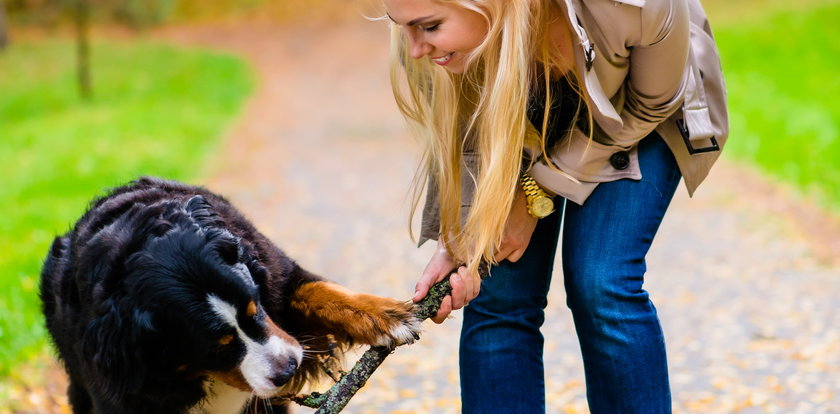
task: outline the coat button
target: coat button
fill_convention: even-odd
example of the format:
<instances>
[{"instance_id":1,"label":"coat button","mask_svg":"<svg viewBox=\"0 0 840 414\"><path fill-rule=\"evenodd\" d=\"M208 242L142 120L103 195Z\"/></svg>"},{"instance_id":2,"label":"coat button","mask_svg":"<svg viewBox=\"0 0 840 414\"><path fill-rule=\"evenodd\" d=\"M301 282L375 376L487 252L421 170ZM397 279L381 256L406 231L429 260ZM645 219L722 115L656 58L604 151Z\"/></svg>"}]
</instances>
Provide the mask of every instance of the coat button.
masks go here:
<instances>
[{"instance_id":1,"label":"coat button","mask_svg":"<svg viewBox=\"0 0 840 414\"><path fill-rule=\"evenodd\" d=\"M615 169L619 170L623 170L628 168L630 163L629 156L628 152L622 151L613 154L609 159L610 163Z\"/></svg>"}]
</instances>

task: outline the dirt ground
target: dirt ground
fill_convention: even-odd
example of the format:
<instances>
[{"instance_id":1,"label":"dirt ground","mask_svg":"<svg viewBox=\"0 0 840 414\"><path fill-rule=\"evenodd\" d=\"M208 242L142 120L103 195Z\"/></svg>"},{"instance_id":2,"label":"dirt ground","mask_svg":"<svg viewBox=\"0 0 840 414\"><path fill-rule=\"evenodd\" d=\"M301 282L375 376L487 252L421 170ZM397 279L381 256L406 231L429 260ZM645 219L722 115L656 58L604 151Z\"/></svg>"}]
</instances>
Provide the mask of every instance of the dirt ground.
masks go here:
<instances>
[{"instance_id":1,"label":"dirt ground","mask_svg":"<svg viewBox=\"0 0 840 414\"><path fill-rule=\"evenodd\" d=\"M387 27L383 22L359 21L321 26L303 24L181 28L154 33L159 38L180 44L199 45L240 54L251 62L259 80L258 89L226 136L225 147L208 168L205 184L229 197L266 233L302 265L357 290L401 298L412 296L414 283L431 252L431 245L416 249L408 236L409 185L417 162L418 148L408 135L391 97L387 76ZM675 413L840 413L840 306L840 225L818 209L798 200L794 193L724 159L692 200L680 189L650 253L646 286L657 307L666 333ZM347 413L456 413L460 411L457 348L460 314L442 325L426 324L422 340L393 354L347 407ZM545 328L548 412L587 413L581 359L558 268L550 298ZM13 413L68 413L61 371L53 367L46 379L14 388L16 403Z\"/></svg>"}]
</instances>

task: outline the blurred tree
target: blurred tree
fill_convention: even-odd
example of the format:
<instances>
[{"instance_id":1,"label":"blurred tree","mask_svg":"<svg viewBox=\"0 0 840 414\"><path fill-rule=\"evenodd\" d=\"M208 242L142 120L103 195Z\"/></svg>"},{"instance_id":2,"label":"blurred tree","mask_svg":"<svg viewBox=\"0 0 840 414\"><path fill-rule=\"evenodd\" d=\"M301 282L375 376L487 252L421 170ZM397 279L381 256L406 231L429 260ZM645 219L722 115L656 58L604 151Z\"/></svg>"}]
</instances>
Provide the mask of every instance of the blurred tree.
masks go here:
<instances>
[{"instance_id":1,"label":"blurred tree","mask_svg":"<svg viewBox=\"0 0 840 414\"><path fill-rule=\"evenodd\" d=\"M184 0L88 0L90 12L89 18L92 23L103 22L117 22L133 28L143 28L169 21L177 17L178 4ZM67 17L74 15L65 13L76 8L76 0L0 0L6 3L6 12L12 17L12 21L17 24L51 27L67 23Z\"/></svg>"},{"instance_id":2,"label":"blurred tree","mask_svg":"<svg viewBox=\"0 0 840 414\"><path fill-rule=\"evenodd\" d=\"M7 21L5 3L3 0L0 0L0 50L3 50L8 44L8 36Z\"/></svg>"},{"instance_id":3,"label":"blurred tree","mask_svg":"<svg viewBox=\"0 0 840 414\"><path fill-rule=\"evenodd\" d=\"M92 97L92 88L90 64L89 30L90 12L90 5L88 0L74 0L74 12L77 41L77 71L80 95L83 99L88 100Z\"/></svg>"},{"instance_id":4,"label":"blurred tree","mask_svg":"<svg viewBox=\"0 0 840 414\"><path fill-rule=\"evenodd\" d=\"M134 28L142 28L165 22L171 18L179 0L117 0L112 2L115 8L114 12L116 17Z\"/></svg>"}]
</instances>

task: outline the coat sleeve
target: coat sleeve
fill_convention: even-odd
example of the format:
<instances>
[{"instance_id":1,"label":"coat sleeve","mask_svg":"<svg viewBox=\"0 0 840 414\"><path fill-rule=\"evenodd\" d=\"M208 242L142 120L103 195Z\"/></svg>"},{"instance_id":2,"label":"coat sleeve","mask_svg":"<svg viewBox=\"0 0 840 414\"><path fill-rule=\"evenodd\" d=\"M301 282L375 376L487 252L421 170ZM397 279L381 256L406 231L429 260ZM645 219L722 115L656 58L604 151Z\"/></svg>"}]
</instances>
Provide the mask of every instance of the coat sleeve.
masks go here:
<instances>
[{"instance_id":1,"label":"coat sleeve","mask_svg":"<svg viewBox=\"0 0 840 414\"><path fill-rule=\"evenodd\" d=\"M427 181L426 196L422 214L420 234L418 241L418 247L423 245L427 240L438 240L440 225L440 217L438 193L438 187L433 174L429 174Z\"/></svg>"},{"instance_id":2,"label":"coat sleeve","mask_svg":"<svg viewBox=\"0 0 840 414\"><path fill-rule=\"evenodd\" d=\"M629 47L629 71L622 96L615 97L614 102L622 123L603 128L603 132L617 145L627 147L632 146L652 132L659 124L667 119L682 106L686 81L686 69L689 57L690 25L688 5L686 0L648 0L640 10L638 43Z\"/></svg>"}]
</instances>

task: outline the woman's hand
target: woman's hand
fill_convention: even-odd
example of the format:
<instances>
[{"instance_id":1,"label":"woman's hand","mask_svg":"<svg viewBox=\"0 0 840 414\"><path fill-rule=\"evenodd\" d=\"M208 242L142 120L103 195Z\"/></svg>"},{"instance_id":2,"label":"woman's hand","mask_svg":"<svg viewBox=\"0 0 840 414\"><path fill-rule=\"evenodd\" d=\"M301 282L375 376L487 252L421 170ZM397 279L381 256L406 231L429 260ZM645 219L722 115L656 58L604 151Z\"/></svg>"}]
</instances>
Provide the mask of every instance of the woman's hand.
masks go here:
<instances>
[{"instance_id":1,"label":"woman's hand","mask_svg":"<svg viewBox=\"0 0 840 414\"><path fill-rule=\"evenodd\" d=\"M518 261L525 252L538 220L528 213L524 190L519 188L514 200L506 226L501 245L494 257L497 262L507 259L512 262ZM450 296L445 297L436 315L430 319L439 324L443 322L453 310L461 309L480 293L481 279L477 273L469 274L465 266L459 266L457 273L451 273L450 282L453 291ZM442 243L438 242L438 247L422 274L415 288L415 294L412 300L418 302L427 295L429 288L446 277L456 264Z\"/></svg>"},{"instance_id":2,"label":"woman's hand","mask_svg":"<svg viewBox=\"0 0 840 414\"><path fill-rule=\"evenodd\" d=\"M444 298L437 314L430 319L439 324L443 322L453 310L460 309L477 296L480 289L481 280L478 274L468 274L466 266L460 266L457 272L450 275L450 283L452 287L452 293ZM415 288L415 294L412 300L417 303L426 296L431 286L445 278L456 265L455 261L442 243L438 241L438 247L422 274Z\"/></svg>"},{"instance_id":3,"label":"woman's hand","mask_svg":"<svg viewBox=\"0 0 840 414\"><path fill-rule=\"evenodd\" d=\"M527 248L537 223L538 219L534 218L528 211L527 200L524 190L520 187L518 187L508 218L501 244L494 257L497 263L505 259L511 262L517 262L522 256Z\"/></svg>"}]
</instances>

